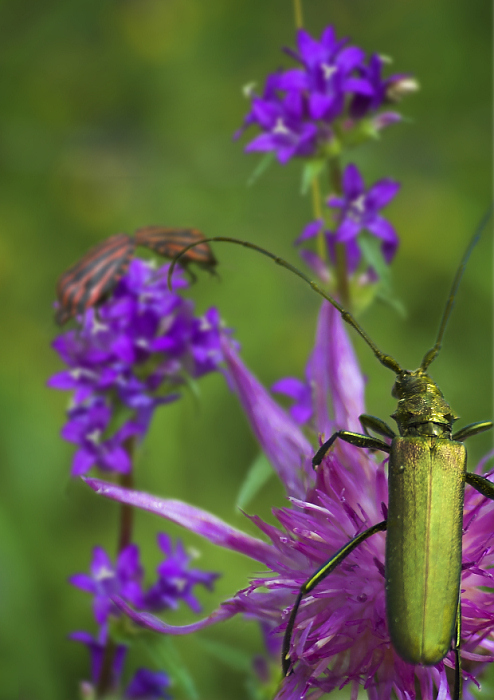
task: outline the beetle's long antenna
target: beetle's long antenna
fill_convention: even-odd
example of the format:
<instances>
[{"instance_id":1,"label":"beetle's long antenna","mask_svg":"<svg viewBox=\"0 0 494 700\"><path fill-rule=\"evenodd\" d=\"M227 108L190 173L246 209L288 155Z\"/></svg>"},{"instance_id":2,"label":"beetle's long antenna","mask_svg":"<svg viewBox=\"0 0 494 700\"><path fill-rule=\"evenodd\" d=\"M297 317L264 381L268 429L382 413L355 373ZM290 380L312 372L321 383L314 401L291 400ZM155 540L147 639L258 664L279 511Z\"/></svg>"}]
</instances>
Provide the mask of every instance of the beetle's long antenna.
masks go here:
<instances>
[{"instance_id":1,"label":"beetle's long antenna","mask_svg":"<svg viewBox=\"0 0 494 700\"><path fill-rule=\"evenodd\" d=\"M425 355L421 364L421 369L425 371L432 362L437 356L441 348L442 341L445 330L454 305L457 291L469 258L490 218L493 210L493 205L491 205L479 224L476 229L469 243L458 268L446 303L435 344Z\"/></svg>"},{"instance_id":2,"label":"beetle's long antenna","mask_svg":"<svg viewBox=\"0 0 494 700\"><path fill-rule=\"evenodd\" d=\"M342 306L334 298L327 294L313 281L301 271L283 259L273 254L267 250L255 244L230 237L211 237L191 244L186 247L176 255L172 262L168 272L168 286L171 290L171 279L174 268L181 256L185 254L188 250L201 243L218 242L224 242L233 243L256 251L270 258L277 264L292 272L306 282L314 291L325 299L337 309L344 321L354 328L355 331L359 334L372 350L374 354L381 364L390 369L396 374L400 374L403 370L394 358L383 353L375 344L356 320L353 315Z\"/></svg>"}]
</instances>

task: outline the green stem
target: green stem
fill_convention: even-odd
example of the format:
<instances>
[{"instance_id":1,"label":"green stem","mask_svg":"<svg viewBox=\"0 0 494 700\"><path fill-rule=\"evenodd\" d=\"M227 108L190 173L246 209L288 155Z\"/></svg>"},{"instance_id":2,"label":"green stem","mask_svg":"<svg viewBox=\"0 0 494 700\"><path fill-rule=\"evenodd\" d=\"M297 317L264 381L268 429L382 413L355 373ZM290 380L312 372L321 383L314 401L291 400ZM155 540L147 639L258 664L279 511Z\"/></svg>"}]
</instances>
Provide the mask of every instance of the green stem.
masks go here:
<instances>
[{"instance_id":1,"label":"green stem","mask_svg":"<svg viewBox=\"0 0 494 700\"><path fill-rule=\"evenodd\" d=\"M347 268L346 249L344 244L337 243L335 247L336 259L336 281L337 295L342 305L350 310L350 294ZM338 158L331 158L329 161L329 176L331 191L339 196L343 193L342 182L341 164Z\"/></svg>"},{"instance_id":2,"label":"green stem","mask_svg":"<svg viewBox=\"0 0 494 700\"><path fill-rule=\"evenodd\" d=\"M324 220L321 202L320 186L318 177L316 175L311 182L312 206L314 218L320 220ZM327 250L324 226L323 226L317 235L316 244L316 251L319 257L324 261L327 259Z\"/></svg>"},{"instance_id":3,"label":"green stem","mask_svg":"<svg viewBox=\"0 0 494 700\"><path fill-rule=\"evenodd\" d=\"M294 6L295 22L296 28L297 30L302 28L303 26L302 0L294 0Z\"/></svg>"}]
</instances>

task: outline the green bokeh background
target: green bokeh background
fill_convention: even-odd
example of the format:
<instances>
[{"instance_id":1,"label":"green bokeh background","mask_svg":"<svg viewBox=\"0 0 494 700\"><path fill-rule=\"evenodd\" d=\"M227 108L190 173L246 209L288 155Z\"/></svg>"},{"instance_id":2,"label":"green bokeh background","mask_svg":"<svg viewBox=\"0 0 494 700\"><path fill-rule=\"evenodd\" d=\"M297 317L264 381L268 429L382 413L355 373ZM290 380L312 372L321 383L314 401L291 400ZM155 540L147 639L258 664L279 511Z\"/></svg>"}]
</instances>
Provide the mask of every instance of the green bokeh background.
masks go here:
<instances>
[{"instance_id":1,"label":"green bokeh background","mask_svg":"<svg viewBox=\"0 0 494 700\"><path fill-rule=\"evenodd\" d=\"M287 0L73 0L21 1L0 3L0 49L1 55L0 342L0 698L35 700L76 698L78 681L89 676L86 650L65 638L72 629L94 630L87 595L65 584L69 574L87 569L94 543L114 550L117 509L68 477L73 448L58 437L68 396L45 388L46 379L61 367L49 344L57 332L52 307L56 277L89 247L109 235L152 223L195 226L210 235L231 235L260 243L298 263L292 242L311 216L309 200L299 197L299 163L272 168L253 188L245 184L260 158L242 153L242 144L231 140L248 107L240 87L289 62L279 48L294 44L292 3ZM402 181L402 191L387 211L403 240L394 267L395 290L409 312L405 320L383 306L375 306L361 320L379 346L413 369L433 341L444 301L466 242L492 198L491 2L428 0L305 0L306 27L317 35L328 22L365 49L393 56L393 70L415 73L423 88L401 106L408 122L389 128L381 140L357 150L354 157L369 183L386 175ZM258 450L236 400L218 374L202 381L199 407L189 396L158 413L138 459L137 480L142 488L208 509L237 527L253 530L234 505L239 486ZM302 376L314 333L319 300L300 281L247 250L217 246L222 281L203 274L190 293L200 311L215 303L242 343L244 360L267 385L286 375ZM492 417L492 232L488 229L469 263L440 357L432 372L464 424ZM246 698L245 674L234 672L206 652L210 639L253 654L261 647L255 624L237 620L177 643L203 698ZM135 534L149 568L159 560L154 535L163 526L202 554L196 565L224 573L213 593L200 596L207 611L244 585L256 568L248 559L220 550L149 515L138 514ZM386 418L393 410L390 375L358 340L356 346L368 379L368 411ZM284 503L280 486L273 479L248 509L269 518L270 507ZM493 437L487 434L470 441L472 461L491 449ZM184 610L172 619L192 621L194 615ZM138 651L132 663L146 663Z\"/></svg>"}]
</instances>

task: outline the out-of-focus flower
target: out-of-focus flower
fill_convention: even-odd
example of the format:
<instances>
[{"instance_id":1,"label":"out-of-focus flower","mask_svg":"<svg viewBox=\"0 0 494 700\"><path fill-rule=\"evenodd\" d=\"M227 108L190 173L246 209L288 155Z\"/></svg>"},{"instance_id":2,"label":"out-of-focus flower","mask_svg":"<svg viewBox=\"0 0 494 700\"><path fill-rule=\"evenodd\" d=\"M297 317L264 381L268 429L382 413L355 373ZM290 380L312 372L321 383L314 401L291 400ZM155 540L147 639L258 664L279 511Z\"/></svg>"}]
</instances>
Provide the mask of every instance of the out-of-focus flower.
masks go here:
<instances>
[{"instance_id":1,"label":"out-of-focus flower","mask_svg":"<svg viewBox=\"0 0 494 700\"><path fill-rule=\"evenodd\" d=\"M68 578L71 584L93 595L93 610L96 622L101 626L106 625L110 613L118 615L119 611L112 602L112 596L119 595L136 607L142 609L143 598L142 585L143 570L139 560L139 548L134 543L123 549L118 555L115 566L106 552L99 546L94 547L92 560L90 568L90 575L82 573L76 574Z\"/></svg>"},{"instance_id":2,"label":"out-of-focus flower","mask_svg":"<svg viewBox=\"0 0 494 700\"><path fill-rule=\"evenodd\" d=\"M158 533L158 544L161 550L165 553L166 557L157 567L158 581L148 589L144 597L143 605L146 610L157 611L177 607L180 600L186 602L193 611L197 613L201 611L201 605L193 593L193 586L200 584L212 591L213 584L219 574L189 568L190 557L185 550L181 542L178 539L174 548L170 537L164 533Z\"/></svg>"},{"instance_id":3,"label":"out-of-focus flower","mask_svg":"<svg viewBox=\"0 0 494 700\"><path fill-rule=\"evenodd\" d=\"M369 527L383 520L388 492L384 465L368 452L338 440L314 475L310 463L314 450L302 434L296 422L278 406L230 348L224 349L234 386L255 433L286 488L290 506L273 511L280 524L274 527L255 516L251 518L269 542L241 533L214 516L191 505L125 489L91 478L86 482L101 495L148 510L192 530L216 544L250 556L267 569L205 619L178 629L153 616L140 614L122 600L117 604L139 623L162 633L185 634L240 613L275 627L271 634L282 637L296 596L303 583L340 548ZM384 579L385 534L379 532L359 547L302 601L294 626L291 651L294 671L280 684L276 699L315 698L350 683L355 697L361 684L366 688L371 700L409 700L415 696L417 683L423 700L450 699L445 667L454 665L453 651L432 668L405 663L392 647L386 621ZM469 674L478 672L494 652L494 616L492 612L491 569L494 565L494 504L476 491L467 487L465 494L462 588L462 656L469 660ZM358 429L358 415L363 412L363 380L337 311L323 303L313 355L314 389L312 396L315 427L327 437L335 428ZM332 406L329 412L325 390L329 387ZM463 696L471 700L467 688Z\"/></svg>"},{"instance_id":4,"label":"out-of-focus flower","mask_svg":"<svg viewBox=\"0 0 494 700\"><path fill-rule=\"evenodd\" d=\"M97 638L93 638L89 633L82 631L73 632L68 636L71 640L83 643L89 650L91 662L91 682L94 687L99 680L103 666L105 652L107 640L107 629L101 629ZM111 671L112 679L111 686L116 687L120 680L123 669L127 648L123 645L117 645L113 660Z\"/></svg>"},{"instance_id":5,"label":"out-of-focus flower","mask_svg":"<svg viewBox=\"0 0 494 700\"><path fill-rule=\"evenodd\" d=\"M139 668L136 672L133 678L126 689L124 697L133 700L159 700L159 698L168 698L172 697L164 690L170 685L170 681L166 673L153 671L143 668Z\"/></svg>"},{"instance_id":6,"label":"out-of-focus flower","mask_svg":"<svg viewBox=\"0 0 494 700\"><path fill-rule=\"evenodd\" d=\"M382 79L383 58L373 54L366 65L364 51L358 47L348 45L348 39L337 40L334 28L329 25L323 32L319 41L310 36L303 28L297 32L297 51L285 49L301 66L284 71L280 70L268 75L262 95L257 95L253 89L248 90L252 108L244 119L243 127L235 134L236 138L247 128L255 124L259 127L261 133L246 146L246 151L271 151L275 153L280 163L284 164L294 157L308 158L325 152L327 147L346 131L356 128L363 117L375 115L385 102L396 101L392 96L396 93L402 95L412 91L413 80L410 76L399 74ZM391 119L380 124L380 129L395 121Z\"/></svg>"},{"instance_id":7,"label":"out-of-focus flower","mask_svg":"<svg viewBox=\"0 0 494 700\"><path fill-rule=\"evenodd\" d=\"M132 468L125 442L130 438L143 436L147 431L154 411L158 406L176 400L180 395L179 390L190 377L195 379L220 368L223 357L220 340L224 331L217 309L211 308L201 318L194 315L193 304L167 288L168 264L156 269L152 264L138 259L132 259L127 273L118 283L111 297L97 309L89 308L79 320L79 328L61 334L52 345L69 368L51 377L48 383L53 388L74 391L62 437L78 445L71 472L75 476L85 473L94 465L106 471L127 472ZM182 288L188 285L179 271L174 278L175 288Z\"/></svg>"},{"instance_id":8,"label":"out-of-focus flower","mask_svg":"<svg viewBox=\"0 0 494 700\"><path fill-rule=\"evenodd\" d=\"M358 241L358 236L363 230L382 240L381 249L384 260L388 264L392 261L399 243L399 239L395 229L379 212L395 197L401 184L388 178L380 180L367 189L361 174L355 164L349 164L345 169L342 180L343 190L342 196L330 196L327 201L328 206L336 210L335 218L337 222L334 230L323 230L329 253L334 264L336 260L335 247L336 243L345 244L348 273L354 273L363 258ZM305 241L318 235L325 226L322 220L311 221L306 227L295 243L299 245Z\"/></svg>"}]
</instances>

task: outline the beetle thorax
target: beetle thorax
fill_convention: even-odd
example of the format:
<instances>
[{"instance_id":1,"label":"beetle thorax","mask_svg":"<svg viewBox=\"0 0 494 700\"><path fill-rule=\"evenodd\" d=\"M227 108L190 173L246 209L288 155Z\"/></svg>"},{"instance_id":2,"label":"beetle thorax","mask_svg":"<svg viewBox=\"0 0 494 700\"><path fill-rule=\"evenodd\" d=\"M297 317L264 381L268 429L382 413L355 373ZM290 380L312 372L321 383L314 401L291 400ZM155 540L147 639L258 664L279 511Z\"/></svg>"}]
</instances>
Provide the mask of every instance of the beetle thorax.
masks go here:
<instances>
[{"instance_id":1,"label":"beetle thorax","mask_svg":"<svg viewBox=\"0 0 494 700\"><path fill-rule=\"evenodd\" d=\"M391 394L399 400L397 410L392 416L396 421L401 436L435 436L445 438L451 438L452 423L459 417L452 410L445 400L441 391L437 385L425 371L420 368L414 371L406 370L398 374Z\"/></svg>"}]
</instances>

